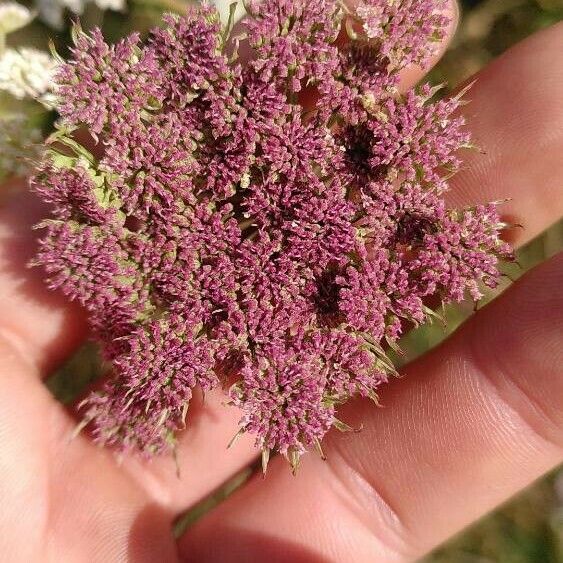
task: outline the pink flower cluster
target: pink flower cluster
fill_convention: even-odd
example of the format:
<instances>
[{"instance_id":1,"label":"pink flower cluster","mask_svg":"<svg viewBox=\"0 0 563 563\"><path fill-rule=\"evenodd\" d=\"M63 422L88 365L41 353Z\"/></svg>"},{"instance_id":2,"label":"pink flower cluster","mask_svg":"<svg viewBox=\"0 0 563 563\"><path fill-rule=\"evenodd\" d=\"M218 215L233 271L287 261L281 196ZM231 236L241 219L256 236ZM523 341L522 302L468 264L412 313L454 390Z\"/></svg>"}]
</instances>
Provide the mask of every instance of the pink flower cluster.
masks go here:
<instances>
[{"instance_id":1,"label":"pink flower cluster","mask_svg":"<svg viewBox=\"0 0 563 563\"><path fill-rule=\"evenodd\" d=\"M481 297L480 285L494 287L499 281L498 261L511 253L498 236L503 227L494 204L456 211L447 208L443 198L448 179L460 166L458 151L471 143L462 119L455 114L460 98L433 101L436 91L426 86L403 94L398 91L398 74L406 65L427 63L448 23L441 0L362 0L351 13L336 0L265 0L249 2L243 38L224 30L213 7L190 8L185 16L168 15L144 42L135 34L110 47L98 30L87 36L77 28L72 56L57 72L60 125L32 186L53 208L53 217L45 221L37 262L45 268L50 288L60 290L87 309L94 334L112 368L106 385L86 399L86 417L98 441L150 455L173 447L177 433L184 428L193 391L222 387L242 413L239 432L251 432L267 460L270 451L282 452L295 465L306 448L317 446L330 427L345 428L337 417L338 407L356 394L375 399L378 388L395 371L386 353L408 327L426 322L432 313L428 305ZM74 140L72 131L87 127L98 144L95 156ZM303 89L316 94L317 108L306 110L298 103ZM252 55L244 63L236 54L243 42ZM344 28L350 32L347 43L339 36Z\"/></svg>"}]
</instances>

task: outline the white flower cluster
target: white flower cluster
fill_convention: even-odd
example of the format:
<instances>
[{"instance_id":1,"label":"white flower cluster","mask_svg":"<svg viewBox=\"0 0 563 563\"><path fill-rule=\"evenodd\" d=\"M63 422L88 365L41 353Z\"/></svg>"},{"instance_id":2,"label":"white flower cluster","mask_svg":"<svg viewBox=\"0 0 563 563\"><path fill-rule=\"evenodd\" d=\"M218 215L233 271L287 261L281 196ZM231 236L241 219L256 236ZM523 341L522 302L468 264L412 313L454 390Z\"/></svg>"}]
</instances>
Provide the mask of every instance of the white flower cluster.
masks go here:
<instances>
[{"instance_id":1,"label":"white flower cluster","mask_svg":"<svg viewBox=\"0 0 563 563\"><path fill-rule=\"evenodd\" d=\"M28 25L35 15L26 7L13 1L0 2L0 93L4 92L17 100L35 99L49 109L53 107L54 96L52 92L53 78L58 63L48 53L29 47L6 48L6 35ZM28 170L30 161L37 156L42 138L41 131L31 124L24 103L19 110L12 109L8 115L3 115L0 110L0 180L13 175L24 175ZM125 0L35 0L39 14L49 25L59 28L63 25L65 8L76 14L81 14L87 2L95 2L100 9L123 10Z\"/></svg>"},{"instance_id":2,"label":"white flower cluster","mask_svg":"<svg viewBox=\"0 0 563 563\"><path fill-rule=\"evenodd\" d=\"M34 99L48 107L53 75L56 65L54 59L46 53L32 48L6 48L5 40L7 35L29 24L34 16L27 8L14 2L0 3L0 90L5 92L17 100ZM0 180L14 175L18 176L27 173L32 159L38 159L42 137L40 129L33 125L25 111L25 104L19 109L10 103L11 110L5 115L6 108L0 108L0 176Z\"/></svg>"},{"instance_id":3,"label":"white flower cluster","mask_svg":"<svg viewBox=\"0 0 563 563\"><path fill-rule=\"evenodd\" d=\"M30 47L10 48L5 48L5 37L10 33L28 24L33 18L33 14L25 7L13 2L0 3L0 90L7 92L17 99L32 98L48 106L53 77L57 62L47 53Z\"/></svg>"},{"instance_id":4,"label":"white flower cluster","mask_svg":"<svg viewBox=\"0 0 563 563\"><path fill-rule=\"evenodd\" d=\"M33 98L48 106L53 77L57 64L51 56L44 52L31 48L22 47L17 49L7 49L0 56L0 90L6 91L18 99Z\"/></svg>"},{"instance_id":5,"label":"white flower cluster","mask_svg":"<svg viewBox=\"0 0 563 563\"><path fill-rule=\"evenodd\" d=\"M33 16L27 8L14 2L8 2L0 4L0 35L4 36L25 26L30 23L33 18Z\"/></svg>"}]
</instances>

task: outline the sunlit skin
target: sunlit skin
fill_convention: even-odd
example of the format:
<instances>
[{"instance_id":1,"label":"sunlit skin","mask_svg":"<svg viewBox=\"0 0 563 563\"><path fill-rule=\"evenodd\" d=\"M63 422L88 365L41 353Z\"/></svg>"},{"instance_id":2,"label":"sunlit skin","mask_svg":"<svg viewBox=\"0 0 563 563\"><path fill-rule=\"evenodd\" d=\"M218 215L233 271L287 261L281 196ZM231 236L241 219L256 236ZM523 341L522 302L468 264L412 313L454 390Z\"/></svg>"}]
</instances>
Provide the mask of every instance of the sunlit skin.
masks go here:
<instances>
[{"instance_id":1,"label":"sunlit skin","mask_svg":"<svg viewBox=\"0 0 563 563\"><path fill-rule=\"evenodd\" d=\"M499 299L481 310L444 344L404 370L404 377L381 390L381 409L366 401L351 403L340 416L354 427L363 422L362 433L330 433L324 445L327 462L312 454L305 456L296 478L291 475L284 459L272 459L266 480L257 477L175 542L170 528L173 520L255 457L252 438L242 437L231 450L226 449L240 414L222 407L220 394L212 394L191 410L192 426L181 438L178 450L179 478L172 458L143 462L127 457L119 464L112 453L94 445L86 433L70 439L77 418L54 400L41 381L87 337L82 313L42 286L41 272L24 267L34 252L34 233L30 228L46 211L24 192L5 199L0 210L0 522L0 550L6 561L164 562L181 560L202 562L283 561L320 563L324 561L389 562L414 560L563 461L563 385L561 341L563 320L563 255L556 256L523 277ZM508 198L504 213L525 227L506 234L519 247L559 219L562 213L563 95L563 25L559 24L521 43L479 74L464 110L474 137L482 150L467 156L465 169L453 179L450 201L457 206ZM413 68L404 80L408 85L421 78Z\"/></svg>"}]
</instances>

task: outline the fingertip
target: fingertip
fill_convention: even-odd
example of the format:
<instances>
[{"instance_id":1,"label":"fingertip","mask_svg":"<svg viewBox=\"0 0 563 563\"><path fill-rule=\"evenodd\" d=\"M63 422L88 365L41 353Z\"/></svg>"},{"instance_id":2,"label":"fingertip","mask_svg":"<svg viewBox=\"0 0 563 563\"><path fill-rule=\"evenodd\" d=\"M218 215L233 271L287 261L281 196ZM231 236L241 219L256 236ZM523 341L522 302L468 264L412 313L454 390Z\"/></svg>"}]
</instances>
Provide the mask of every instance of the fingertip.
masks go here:
<instances>
[{"instance_id":1,"label":"fingertip","mask_svg":"<svg viewBox=\"0 0 563 563\"><path fill-rule=\"evenodd\" d=\"M512 227L505 233L508 242L514 246L521 246L534 238L560 219L563 212L563 200L560 196L563 167L563 113L561 103L563 92L563 59L559 56L563 47L563 22L540 31L511 48L468 81L474 84L460 113L465 119L474 144L478 150L463 151L463 167L450 181L451 189L445 197L450 208L465 207L488 201L504 201L499 208L503 221Z\"/></svg>"},{"instance_id":2,"label":"fingertip","mask_svg":"<svg viewBox=\"0 0 563 563\"><path fill-rule=\"evenodd\" d=\"M444 38L440 42L439 46L427 65L423 68L417 65L412 65L404 69L401 73L401 78L399 88L403 92L408 90L418 83L441 59L451 43L456 33L459 24L461 12L457 0L449 0L444 10L444 14L450 19L444 34Z\"/></svg>"},{"instance_id":3,"label":"fingertip","mask_svg":"<svg viewBox=\"0 0 563 563\"><path fill-rule=\"evenodd\" d=\"M43 376L47 374L77 348L86 336L87 328L83 311L75 304L69 303L61 294L49 290L45 282L45 273L39 268L30 268L29 264L36 252L38 234L32 227L48 214L48 209L20 184L14 187L15 193L0 206L0 306L2 313L0 320L0 327L26 354Z\"/></svg>"}]
</instances>

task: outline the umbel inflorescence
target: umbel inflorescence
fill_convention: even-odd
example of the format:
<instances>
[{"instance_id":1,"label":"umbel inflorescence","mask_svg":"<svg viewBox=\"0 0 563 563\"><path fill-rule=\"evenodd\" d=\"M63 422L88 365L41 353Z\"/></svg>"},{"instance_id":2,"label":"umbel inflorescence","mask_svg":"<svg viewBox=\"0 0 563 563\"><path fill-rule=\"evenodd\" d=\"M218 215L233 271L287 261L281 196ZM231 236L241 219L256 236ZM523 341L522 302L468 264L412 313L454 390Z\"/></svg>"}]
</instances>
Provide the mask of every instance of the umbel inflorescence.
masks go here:
<instances>
[{"instance_id":1,"label":"umbel inflorescence","mask_svg":"<svg viewBox=\"0 0 563 563\"><path fill-rule=\"evenodd\" d=\"M428 305L462 300L467 294L479 300L481 283L492 288L499 282L498 261L510 253L498 234L503 227L494 204L459 210L447 208L443 198L448 178L459 168L458 151L470 143L462 118L454 116L460 97L434 101L436 90L426 86L400 94L400 71L408 65L427 65L448 26L444 0L362 0L351 10L335 0L266 0L249 2L240 33L222 27L214 7L189 8L185 16L167 15L143 42L136 33L110 47L97 30L88 36L76 28L72 57L59 68L57 79L58 109L62 120L32 186L53 208L53 218L44 222L37 262L45 268L50 288L61 290L87 310L93 332L112 368L108 383L85 401L85 419L100 442L151 455L171 448L184 425L193 391L221 388L242 412L239 431L252 433L266 460L271 450L283 453L294 466L305 449L317 446L331 427L347 428L337 417L337 408L355 394L376 399L377 390L395 370L386 353L408 327L424 323L434 314ZM98 145L94 156L72 138L72 131L87 128ZM239 46L251 54L238 57Z\"/></svg>"}]
</instances>

